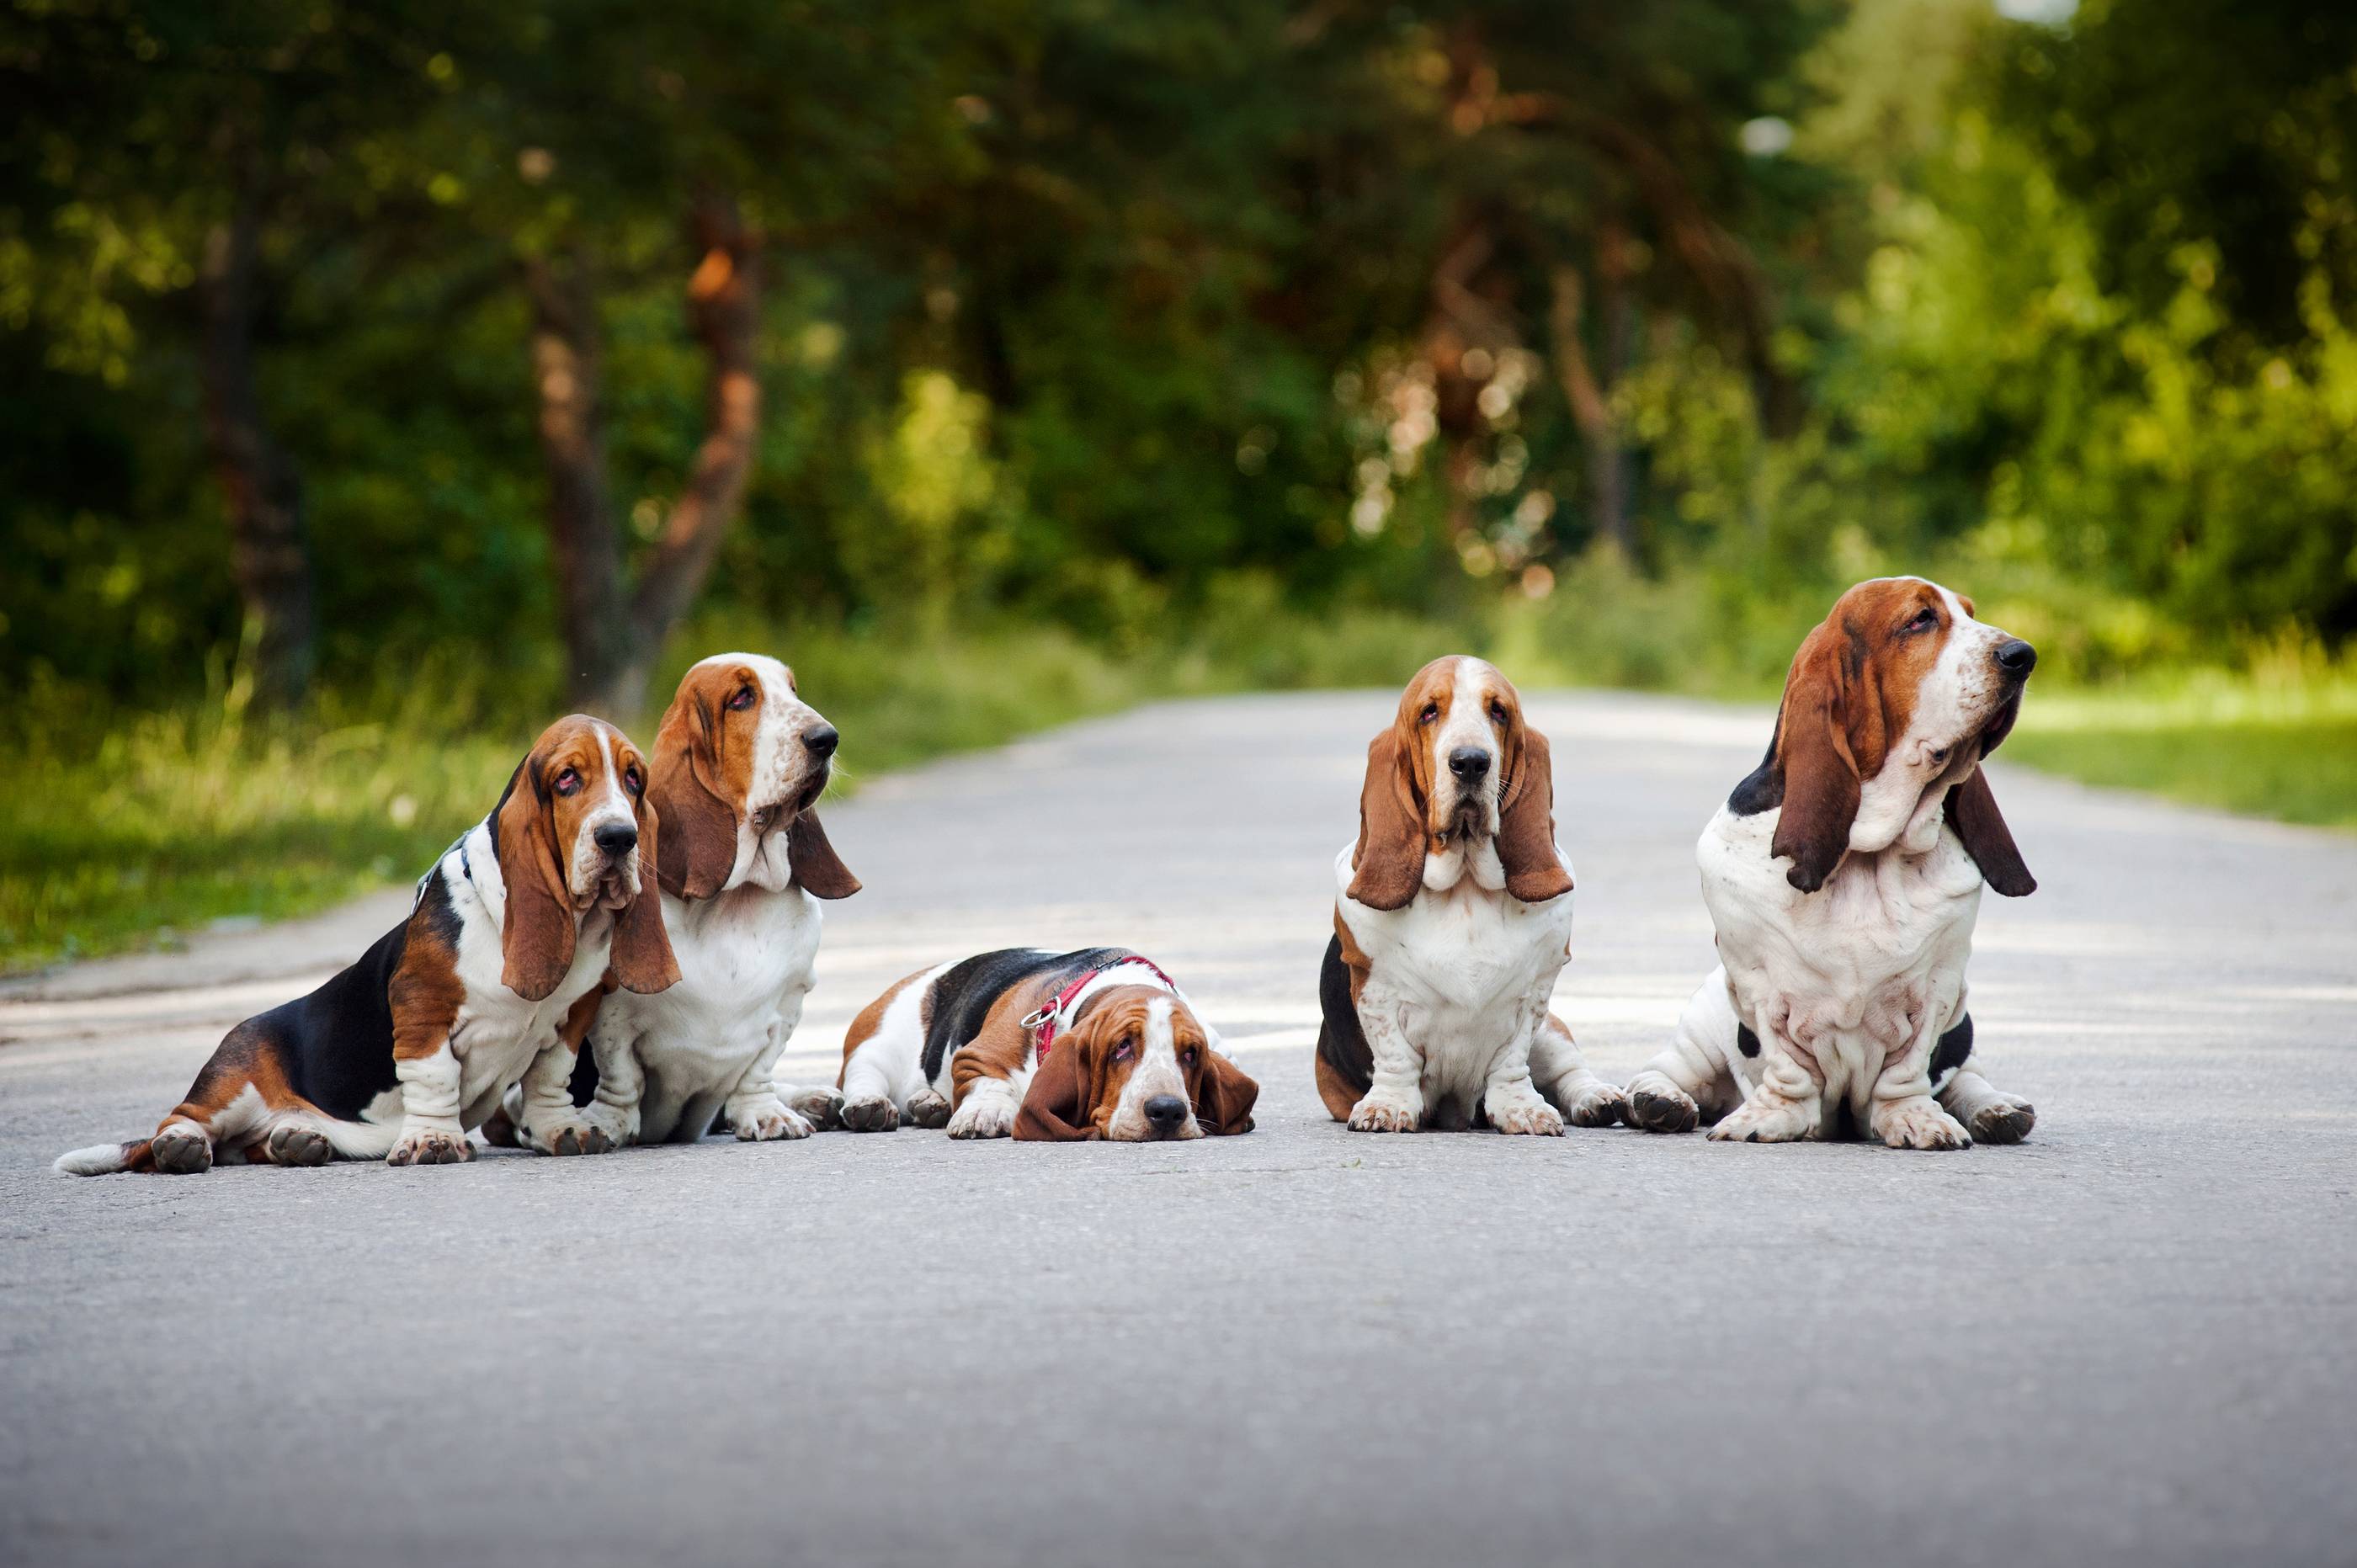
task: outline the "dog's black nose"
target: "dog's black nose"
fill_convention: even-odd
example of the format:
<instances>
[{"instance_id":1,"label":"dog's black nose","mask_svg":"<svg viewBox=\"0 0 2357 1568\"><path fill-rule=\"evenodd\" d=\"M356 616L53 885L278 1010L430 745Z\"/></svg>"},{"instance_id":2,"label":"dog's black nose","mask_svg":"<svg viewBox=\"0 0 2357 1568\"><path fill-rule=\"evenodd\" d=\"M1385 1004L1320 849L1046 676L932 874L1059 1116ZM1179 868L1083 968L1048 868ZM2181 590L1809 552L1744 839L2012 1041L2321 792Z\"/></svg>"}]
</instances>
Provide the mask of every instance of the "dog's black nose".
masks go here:
<instances>
[{"instance_id":1,"label":"dog's black nose","mask_svg":"<svg viewBox=\"0 0 2357 1568\"><path fill-rule=\"evenodd\" d=\"M839 732L831 725L823 724L804 733L802 742L812 754L822 757L833 756L839 744Z\"/></svg>"},{"instance_id":2,"label":"dog's black nose","mask_svg":"<svg viewBox=\"0 0 2357 1568\"><path fill-rule=\"evenodd\" d=\"M1144 1113L1149 1124L1158 1135L1168 1135L1177 1131L1186 1121L1189 1113L1187 1101L1179 1096L1165 1094L1155 1096L1146 1101L1143 1108Z\"/></svg>"},{"instance_id":3,"label":"dog's black nose","mask_svg":"<svg viewBox=\"0 0 2357 1568\"><path fill-rule=\"evenodd\" d=\"M1451 751L1448 757L1448 766L1451 773L1459 779L1469 782L1483 778L1491 768L1491 755L1485 749L1474 746L1461 746Z\"/></svg>"},{"instance_id":4,"label":"dog's black nose","mask_svg":"<svg viewBox=\"0 0 2357 1568\"><path fill-rule=\"evenodd\" d=\"M2008 675L2018 678L2026 677L2033 670L2037 660L2037 654L2033 646L2022 639L2013 639L2001 645L1996 651L1995 657L1997 663Z\"/></svg>"},{"instance_id":5,"label":"dog's black nose","mask_svg":"<svg viewBox=\"0 0 2357 1568\"><path fill-rule=\"evenodd\" d=\"M638 843L639 835L636 827L629 822L610 822L596 829L593 834L594 842L599 849L610 856L619 856L627 853Z\"/></svg>"}]
</instances>

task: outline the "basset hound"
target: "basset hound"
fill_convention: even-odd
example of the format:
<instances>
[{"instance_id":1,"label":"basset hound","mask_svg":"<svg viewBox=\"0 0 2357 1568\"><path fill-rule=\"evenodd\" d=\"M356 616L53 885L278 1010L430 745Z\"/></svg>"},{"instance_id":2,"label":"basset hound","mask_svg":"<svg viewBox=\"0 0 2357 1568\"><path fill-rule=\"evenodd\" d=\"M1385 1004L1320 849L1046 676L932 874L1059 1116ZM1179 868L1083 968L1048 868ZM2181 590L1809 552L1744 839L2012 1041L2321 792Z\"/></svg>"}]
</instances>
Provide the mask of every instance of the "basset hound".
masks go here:
<instances>
[{"instance_id":1,"label":"basset hound","mask_svg":"<svg viewBox=\"0 0 2357 1568\"><path fill-rule=\"evenodd\" d=\"M1672 1045L1630 1081L1631 1122L1653 1132L1683 1132L1707 1119L1713 1139L1768 1142L1825 1138L1860 1128L1892 1147L1940 1149L2021 1142L2035 1122L2029 1102L1996 1090L1978 1070L1964 973L1983 886L2013 897L2036 888L1981 767L2010 730L2037 655L2029 643L1975 619L1972 600L1918 577L1864 582L1845 593L1795 655L1766 759L1730 795L1702 834L1697 854L1721 962L1687 1005Z\"/></svg>"},{"instance_id":2,"label":"basset hound","mask_svg":"<svg viewBox=\"0 0 2357 1568\"><path fill-rule=\"evenodd\" d=\"M822 932L820 900L847 897L861 887L831 846L813 805L829 784L838 730L800 697L792 671L773 657L732 652L704 659L686 672L664 714L655 741L648 794L663 824L656 862L663 920L678 961L681 982L660 994L608 994L590 1025L590 1049L564 1100L522 1101L514 1119L528 1143L545 1144L555 1127L615 1144L694 1141L720 1122L743 1142L807 1137L813 1124L782 1099L772 1070L801 1019Z\"/></svg>"},{"instance_id":3,"label":"basset hound","mask_svg":"<svg viewBox=\"0 0 2357 1568\"><path fill-rule=\"evenodd\" d=\"M1220 1038L1157 966L1121 948L1099 948L1060 953L1028 948L993 951L919 972L898 982L859 1013L845 1035L842 1119L855 1132L893 1131L903 1120L965 1140L1007 1136L1025 1141L1151 1141L1249 1133L1258 1085L1226 1058Z\"/></svg>"},{"instance_id":4,"label":"basset hound","mask_svg":"<svg viewBox=\"0 0 2357 1568\"><path fill-rule=\"evenodd\" d=\"M1587 1069L1566 1026L1548 1011L1553 987L1568 957L1574 877L1555 839L1550 747L1526 723L1515 688L1494 666L1478 659L1455 655L1430 662L1405 687L1394 723L1369 746L1358 838L1336 857L1335 932L1321 967L1317 1088L1331 1115L1355 1131L1398 1132L1486 1125L1506 1133L1561 1134L1565 1121L1597 1127L1620 1119L1621 1092Z\"/></svg>"},{"instance_id":5,"label":"basset hound","mask_svg":"<svg viewBox=\"0 0 2357 1568\"><path fill-rule=\"evenodd\" d=\"M56 1162L66 1174L200 1173L221 1159L311 1166L339 1157L407 1165L461 1164L474 1157L468 1131L482 1123L520 1080L529 1094L561 1093L573 1070L581 1031L606 983L636 993L659 993L680 977L663 927L653 872L662 848L641 757L622 732L601 720L576 714L549 726L518 767L492 812L460 837L419 882L412 913L354 963L307 995L244 1021L227 1035L182 1101L146 1139L74 1151Z\"/></svg>"}]
</instances>

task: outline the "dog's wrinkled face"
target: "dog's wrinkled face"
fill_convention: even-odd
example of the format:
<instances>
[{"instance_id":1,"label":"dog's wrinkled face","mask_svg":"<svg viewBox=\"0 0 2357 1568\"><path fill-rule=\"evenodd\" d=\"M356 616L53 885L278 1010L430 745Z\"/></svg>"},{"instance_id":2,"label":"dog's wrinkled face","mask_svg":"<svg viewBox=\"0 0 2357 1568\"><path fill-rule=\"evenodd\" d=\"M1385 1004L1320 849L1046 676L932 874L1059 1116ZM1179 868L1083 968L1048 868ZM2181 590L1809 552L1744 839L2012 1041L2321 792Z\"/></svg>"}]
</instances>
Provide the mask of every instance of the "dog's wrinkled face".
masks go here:
<instances>
[{"instance_id":1,"label":"dog's wrinkled face","mask_svg":"<svg viewBox=\"0 0 2357 1568\"><path fill-rule=\"evenodd\" d=\"M576 912L597 907L618 911L637 897L640 883L640 817L647 776L644 761L626 736L604 722L578 715L559 722L544 734L526 762L518 788L529 788L546 822L546 831L564 875L566 895Z\"/></svg>"},{"instance_id":2,"label":"dog's wrinkled face","mask_svg":"<svg viewBox=\"0 0 2357 1568\"><path fill-rule=\"evenodd\" d=\"M541 1000L558 984L573 962L580 918L594 908L614 912L609 964L619 983L636 992L660 991L678 978L650 871L660 852L658 814L650 797L647 763L626 736L602 720L574 714L549 727L519 766L490 821L506 904L502 919L503 982L522 996Z\"/></svg>"},{"instance_id":3,"label":"dog's wrinkled face","mask_svg":"<svg viewBox=\"0 0 2357 1568\"><path fill-rule=\"evenodd\" d=\"M1052 1050L1077 1052L1076 1065L1082 1087L1081 1111L1101 1137L1112 1141L1150 1141L1202 1137L1192 1094L1209 1044L1204 1028L1185 1004L1168 993L1148 986L1113 986L1091 1000L1079 1022L1054 1043Z\"/></svg>"},{"instance_id":4,"label":"dog's wrinkled face","mask_svg":"<svg viewBox=\"0 0 2357 1568\"><path fill-rule=\"evenodd\" d=\"M1769 759L1728 802L1738 811L1781 807L1771 851L1792 861L1788 879L1803 893L1816 890L1847 853L1876 854L1896 845L1919 854L1936 843L1944 813L1999 891L2033 886L1976 770L2009 731L2036 655L2029 644L1975 619L1972 601L1918 577L1875 579L1849 589L1803 642L1792 666ZM1962 811L1947 811L1953 792L1962 799Z\"/></svg>"},{"instance_id":5,"label":"dog's wrinkled face","mask_svg":"<svg viewBox=\"0 0 2357 1568\"><path fill-rule=\"evenodd\" d=\"M1434 661L1418 673L1403 693L1397 723L1412 742L1403 747L1404 759L1414 771L1415 791L1423 802L1433 853L1496 837L1501 789L1519 757L1523 725L1518 693L1495 667L1478 658L1458 656Z\"/></svg>"},{"instance_id":6,"label":"dog's wrinkled face","mask_svg":"<svg viewBox=\"0 0 2357 1568\"><path fill-rule=\"evenodd\" d=\"M1889 578L1861 584L1846 593L1819 632L1836 637L1851 691L1853 752L1862 784L1859 808L1849 836L1852 848L1871 851L1928 829L1950 788L1968 774L2010 727L2036 656L2030 645L1975 618L1972 600L1921 578Z\"/></svg>"},{"instance_id":7,"label":"dog's wrinkled face","mask_svg":"<svg viewBox=\"0 0 2357 1568\"><path fill-rule=\"evenodd\" d=\"M665 865L665 884L695 897L742 886L781 891L795 878L788 832L825 790L839 737L835 727L800 697L791 671L765 654L734 653L705 658L684 676L658 735L659 791L673 859Z\"/></svg>"}]
</instances>

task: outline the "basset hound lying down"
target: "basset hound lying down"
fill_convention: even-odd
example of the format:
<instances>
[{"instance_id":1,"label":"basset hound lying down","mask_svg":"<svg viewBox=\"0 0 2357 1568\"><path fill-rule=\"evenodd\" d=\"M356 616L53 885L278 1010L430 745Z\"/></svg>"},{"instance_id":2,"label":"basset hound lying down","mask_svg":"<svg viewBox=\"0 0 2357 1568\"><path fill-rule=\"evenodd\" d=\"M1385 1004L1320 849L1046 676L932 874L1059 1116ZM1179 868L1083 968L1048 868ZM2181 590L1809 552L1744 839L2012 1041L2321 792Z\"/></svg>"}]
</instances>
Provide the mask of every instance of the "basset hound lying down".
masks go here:
<instances>
[{"instance_id":1,"label":"basset hound lying down","mask_svg":"<svg viewBox=\"0 0 2357 1568\"><path fill-rule=\"evenodd\" d=\"M420 881L411 915L314 993L238 1024L221 1044L185 1098L146 1139L72 1151L56 1163L66 1174L202 1173L219 1159L311 1166L339 1156L405 1165L459 1164L474 1157L468 1135L521 1080L527 1095L563 1095L583 1029L606 982L635 993L658 993L680 978L662 923L653 873L661 850L641 756L615 726L577 714L550 725L519 766L492 812L460 838Z\"/></svg>"},{"instance_id":2,"label":"basset hound lying down","mask_svg":"<svg viewBox=\"0 0 2357 1568\"><path fill-rule=\"evenodd\" d=\"M585 1150L699 1138L718 1122L744 1142L807 1137L813 1125L782 1099L771 1073L801 1019L822 931L820 900L847 897L861 886L832 848L813 806L829 783L839 732L800 697L792 671L772 657L735 652L705 658L687 671L662 718L654 746L648 795L662 823L655 863L664 926L677 958L681 981L660 994L608 993L589 1027L589 1047L565 1097L517 1095L510 1114L522 1141L545 1149L571 1141Z\"/></svg>"},{"instance_id":3,"label":"basset hound lying down","mask_svg":"<svg viewBox=\"0 0 2357 1568\"><path fill-rule=\"evenodd\" d=\"M1996 1091L1977 1069L1964 972L1983 886L2017 897L2036 888L1980 766L2012 727L2036 655L2029 644L1975 619L1971 600L1916 577L1865 582L1846 592L1794 657L1768 755L1718 810L1697 845L1702 881L1722 961L1686 1006L1672 1046L1630 1080L1631 1122L1671 1133L1713 1120L1712 1138L1760 1142L1822 1139L1860 1128L1889 1146L1932 1150L2021 1142L2036 1120L2028 1101Z\"/></svg>"},{"instance_id":4,"label":"basset hound lying down","mask_svg":"<svg viewBox=\"0 0 2357 1568\"><path fill-rule=\"evenodd\" d=\"M1249 1133L1258 1085L1226 1058L1219 1038L1159 968L1125 949L1101 948L1060 953L1032 949L1003 950L921 971L896 983L858 1015L845 1036L842 1122L854 1132L892 1131L904 1120L963 1139L1151 1141Z\"/></svg>"},{"instance_id":5,"label":"basset hound lying down","mask_svg":"<svg viewBox=\"0 0 2357 1568\"><path fill-rule=\"evenodd\" d=\"M1555 839L1550 749L1544 737L1526 725L1515 687L1487 661L1461 656L1433 660L1407 684L1393 724L1369 746L1358 839L1336 858L1335 933L1321 968L1317 1086L1329 1112L1355 1131L1402 1132L1486 1125L1506 1133L1561 1134L1566 1118L1581 1126L1609 1125L1621 1116L1622 1092L1588 1070L1566 1025L1548 1011L1555 982L1568 958L1574 877Z\"/></svg>"}]
</instances>

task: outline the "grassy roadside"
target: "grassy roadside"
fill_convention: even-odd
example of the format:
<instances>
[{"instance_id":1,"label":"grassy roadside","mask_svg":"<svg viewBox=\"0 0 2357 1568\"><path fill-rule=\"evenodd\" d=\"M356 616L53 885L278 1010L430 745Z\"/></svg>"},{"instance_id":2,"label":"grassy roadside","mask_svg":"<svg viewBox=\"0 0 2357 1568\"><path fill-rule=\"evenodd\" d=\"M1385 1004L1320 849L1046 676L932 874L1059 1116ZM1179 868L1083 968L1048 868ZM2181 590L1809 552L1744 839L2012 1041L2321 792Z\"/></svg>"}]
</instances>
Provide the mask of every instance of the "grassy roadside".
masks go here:
<instances>
[{"instance_id":1,"label":"grassy roadside","mask_svg":"<svg viewBox=\"0 0 2357 1568\"><path fill-rule=\"evenodd\" d=\"M2007 758L2099 785L2146 790L2185 802L2309 824L2357 830L2357 671L2343 668L2234 675L2216 671L2160 675L2115 686L2033 690L2019 726L2005 748Z\"/></svg>"},{"instance_id":2,"label":"grassy roadside","mask_svg":"<svg viewBox=\"0 0 2357 1568\"><path fill-rule=\"evenodd\" d=\"M330 695L302 723L249 721L233 692L186 711L137 716L93 729L65 703L36 703L13 738L19 789L0 823L0 973L177 940L218 919L285 918L414 875L485 809L548 714L505 711L457 671L414 671L399 693ZM1568 683L1606 671L1566 638L1510 624L1472 639L1440 623L1365 614L1308 626L1271 612L1197 625L1184 651L1148 648L1116 656L1054 629L1025 626L960 634L805 632L786 640L804 692L850 736L838 789L855 792L862 777L1162 696L1225 690L1390 684L1426 658L1457 645L1493 654L1527 685ZM2357 669L2310 664L2245 674L2172 674L2104 688L2038 682L2007 755L2013 760L2093 782L2295 822L2357 829ZM692 648L780 646L772 628L709 619L680 640ZM651 715L633 730L651 739ZM677 667L656 682L667 693Z\"/></svg>"},{"instance_id":3,"label":"grassy roadside","mask_svg":"<svg viewBox=\"0 0 2357 1568\"><path fill-rule=\"evenodd\" d=\"M42 713L22 725L16 799L0 823L0 973L177 940L218 919L278 919L323 908L365 889L414 876L489 806L549 714L500 712L456 671L426 671L382 700L330 696L304 722L250 721L233 693L188 711L134 717L75 746L72 718ZM802 689L849 736L838 790L856 790L860 777L1122 706L1175 686L1178 673L1125 669L1060 633L1025 632L943 641L827 636L800 639L794 662ZM698 646L765 646L741 638ZM651 739L651 718L631 731Z\"/></svg>"}]
</instances>

